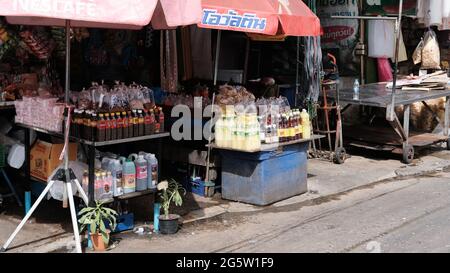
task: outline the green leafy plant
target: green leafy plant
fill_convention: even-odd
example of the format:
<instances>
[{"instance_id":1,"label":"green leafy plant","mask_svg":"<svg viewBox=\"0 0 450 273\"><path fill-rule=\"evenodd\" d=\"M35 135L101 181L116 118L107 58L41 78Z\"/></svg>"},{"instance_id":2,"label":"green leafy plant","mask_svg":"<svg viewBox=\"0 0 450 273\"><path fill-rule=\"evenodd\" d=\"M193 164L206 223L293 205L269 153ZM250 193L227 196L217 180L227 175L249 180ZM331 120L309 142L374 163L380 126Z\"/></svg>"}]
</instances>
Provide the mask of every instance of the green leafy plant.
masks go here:
<instances>
[{"instance_id":1,"label":"green leafy plant","mask_svg":"<svg viewBox=\"0 0 450 273\"><path fill-rule=\"evenodd\" d=\"M164 217L165 219L169 219L169 211L170 205L172 202L177 206L181 206L183 202L182 195L186 195L186 191L182 186L182 185L173 179L168 180L170 181L164 181L158 184L158 189L162 191L159 194L160 197L162 201L162 207L164 211Z\"/></svg>"},{"instance_id":2,"label":"green leafy plant","mask_svg":"<svg viewBox=\"0 0 450 273\"><path fill-rule=\"evenodd\" d=\"M117 227L116 218L118 215L116 211L112 209L104 207L104 202L96 201L95 207L87 207L82 209L78 214L81 218L77 221L81 224L80 232L84 231L89 225L89 230L91 234L100 233L105 244L109 244L109 233L104 222L108 222L110 229L113 230Z\"/></svg>"}]
</instances>

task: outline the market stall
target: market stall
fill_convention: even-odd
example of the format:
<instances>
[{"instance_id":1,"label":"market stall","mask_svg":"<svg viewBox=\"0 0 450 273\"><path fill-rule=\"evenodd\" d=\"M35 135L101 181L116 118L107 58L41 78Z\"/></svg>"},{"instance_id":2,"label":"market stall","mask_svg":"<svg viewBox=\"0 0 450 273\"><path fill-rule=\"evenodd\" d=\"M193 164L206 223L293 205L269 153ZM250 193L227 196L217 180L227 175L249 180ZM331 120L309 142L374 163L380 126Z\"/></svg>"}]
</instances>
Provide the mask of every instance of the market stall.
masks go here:
<instances>
[{"instance_id":1,"label":"market stall","mask_svg":"<svg viewBox=\"0 0 450 273\"><path fill-rule=\"evenodd\" d=\"M86 3L76 3L72 1L66 1L63 8L60 3L47 2L42 4L47 6L39 6L31 4L27 1L18 3L14 1L8 2L4 1L0 3L1 15L5 15L10 24L65 26L65 54L66 58L64 104L60 104L47 93L43 97L40 91L38 96L30 94L24 96L24 100L16 103L17 119L19 125L25 128L26 158L26 172L28 180L30 179L30 129L63 138L65 142L62 150L60 159L64 157L63 167L48 177L48 184L1 250L5 251L9 245L42 200L52 188L57 180L62 181L64 186L62 201L64 205L69 200L77 252L81 252L81 248L74 202L73 197L74 190L78 192L85 203L91 205L97 200L110 200L97 194L97 182L101 182L101 193L108 191L110 198L119 196L111 191L111 186L105 182L112 179L111 174L103 171L101 179L94 173L95 147L155 139L169 136L164 130L163 123L164 119L161 112L156 113L156 120L153 113L147 114L148 107L144 107L121 109L110 109L113 113L104 113L105 119L99 118L104 114L97 112L102 107L102 98L96 103L100 102L100 107L96 108L95 102L88 106L82 111L83 127L75 127L82 130L83 134L77 135L70 132L72 116L77 116L70 104L70 40L71 26L86 27L137 29L149 24L151 16L156 9L153 25L157 28L173 28L179 25L197 23L200 18L200 1L193 1L189 3L182 1L133 1L121 2L111 0L107 1L90 1ZM69 156L72 152L69 143L70 139L88 146L88 153L89 169L83 177L83 181L86 175L86 184L89 197L85 194L83 189L69 165ZM130 160L126 160L133 178L131 190L124 187L119 199L126 199L149 193L154 193L157 181L152 181L150 186L147 182L148 178L140 177L141 173L136 176L135 164ZM119 120L129 120L133 125L133 129L127 137L119 137L119 131L116 127ZM39 54L44 48L49 51L50 44L43 46L35 42L31 32L28 37ZM147 161L142 159L149 154L135 155L142 165L139 170L147 169ZM138 179L145 180L136 194L136 183ZM131 110L127 113L114 117L118 110ZM101 125L106 124L111 125L104 132ZM127 100L127 106L133 102L134 98ZM43 116L32 116L41 111ZM62 126L63 116L65 120L65 127ZM125 130L121 128L120 132L125 134ZM102 132L97 134L97 128Z\"/></svg>"},{"instance_id":2,"label":"market stall","mask_svg":"<svg viewBox=\"0 0 450 273\"><path fill-rule=\"evenodd\" d=\"M215 143L208 148L218 149L222 157L222 198L259 205L265 205L302 193L306 191L306 175L307 153L308 143L312 140L309 116L306 110L301 111L290 107L286 101L280 98L269 97L256 100L245 88L229 86L222 86L216 98L216 110L219 114L215 129ZM301 1L294 2L272 1L251 2L247 1L208 1L203 2L204 17L198 27L219 29L216 54L214 83L217 79L218 56L220 45L220 30L228 30L269 35L316 36L320 34L320 24L318 19L310 9Z\"/></svg>"}]
</instances>

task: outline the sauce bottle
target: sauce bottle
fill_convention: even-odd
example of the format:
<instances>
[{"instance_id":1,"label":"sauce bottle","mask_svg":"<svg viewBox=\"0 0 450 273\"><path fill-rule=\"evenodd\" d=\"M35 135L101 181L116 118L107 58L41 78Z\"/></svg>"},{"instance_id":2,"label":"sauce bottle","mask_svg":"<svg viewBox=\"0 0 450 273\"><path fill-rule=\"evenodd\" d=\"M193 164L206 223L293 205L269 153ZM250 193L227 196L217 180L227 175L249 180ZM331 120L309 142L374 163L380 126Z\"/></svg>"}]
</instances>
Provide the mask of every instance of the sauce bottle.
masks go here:
<instances>
[{"instance_id":1,"label":"sauce bottle","mask_svg":"<svg viewBox=\"0 0 450 273\"><path fill-rule=\"evenodd\" d=\"M123 125L122 132L123 138L129 138L129 120L127 115L125 111L123 112L122 113L122 117Z\"/></svg>"},{"instance_id":2,"label":"sauce bottle","mask_svg":"<svg viewBox=\"0 0 450 273\"><path fill-rule=\"evenodd\" d=\"M133 137L138 137L139 135L139 118L137 112L137 110L132 110L133 124Z\"/></svg>"},{"instance_id":3,"label":"sauce bottle","mask_svg":"<svg viewBox=\"0 0 450 273\"><path fill-rule=\"evenodd\" d=\"M130 138L134 136L133 134L134 128L133 124L134 120L133 119L132 112L130 111L128 111L128 137Z\"/></svg>"},{"instance_id":4,"label":"sauce bottle","mask_svg":"<svg viewBox=\"0 0 450 273\"><path fill-rule=\"evenodd\" d=\"M162 107L159 107L159 109L158 114L159 112L158 119L158 123L160 124L159 128L160 132L164 132L164 122L165 120L163 111Z\"/></svg>"},{"instance_id":5,"label":"sauce bottle","mask_svg":"<svg viewBox=\"0 0 450 273\"><path fill-rule=\"evenodd\" d=\"M90 125L91 115L91 111L86 111L83 120L83 139L88 140L90 140Z\"/></svg>"},{"instance_id":6,"label":"sauce bottle","mask_svg":"<svg viewBox=\"0 0 450 273\"><path fill-rule=\"evenodd\" d=\"M142 114L142 110L138 110L137 112L138 116L138 134L139 136L143 136L144 134L144 116Z\"/></svg>"},{"instance_id":7,"label":"sauce bottle","mask_svg":"<svg viewBox=\"0 0 450 273\"><path fill-rule=\"evenodd\" d=\"M104 118L104 114L100 113L99 115L99 119L97 123L97 130L96 137L96 141L101 142L105 141L106 127L106 121Z\"/></svg>"},{"instance_id":8,"label":"sauce bottle","mask_svg":"<svg viewBox=\"0 0 450 273\"><path fill-rule=\"evenodd\" d=\"M109 117L111 115L108 113L106 113L104 114L105 118L106 125L105 130L105 141L110 141L111 139L111 121Z\"/></svg>"},{"instance_id":9,"label":"sauce bottle","mask_svg":"<svg viewBox=\"0 0 450 273\"><path fill-rule=\"evenodd\" d=\"M116 122L117 126L116 135L116 139L122 139L123 137L123 126L124 124L123 119L120 114L120 112L117 112L116 115Z\"/></svg>"},{"instance_id":10,"label":"sauce bottle","mask_svg":"<svg viewBox=\"0 0 450 273\"><path fill-rule=\"evenodd\" d=\"M111 140L116 140L117 138L117 121L115 117L115 113L114 112L110 114L111 118L110 117L111 131Z\"/></svg>"},{"instance_id":11,"label":"sauce bottle","mask_svg":"<svg viewBox=\"0 0 450 273\"><path fill-rule=\"evenodd\" d=\"M95 141L96 140L97 122L97 113L93 111L92 114L90 122L90 126L89 128L90 132L90 136L89 140L91 141Z\"/></svg>"}]
</instances>

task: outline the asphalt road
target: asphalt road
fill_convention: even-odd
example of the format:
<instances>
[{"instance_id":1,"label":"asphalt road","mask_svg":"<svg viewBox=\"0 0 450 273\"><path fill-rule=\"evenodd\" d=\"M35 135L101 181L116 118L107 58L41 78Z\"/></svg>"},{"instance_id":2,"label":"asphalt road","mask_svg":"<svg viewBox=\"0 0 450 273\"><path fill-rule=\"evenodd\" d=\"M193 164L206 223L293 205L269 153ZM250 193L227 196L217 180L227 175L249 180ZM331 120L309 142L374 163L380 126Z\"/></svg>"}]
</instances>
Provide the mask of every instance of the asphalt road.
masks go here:
<instances>
[{"instance_id":1,"label":"asphalt road","mask_svg":"<svg viewBox=\"0 0 450 273\"><path fill-rule=\"evenodd\" d=\"M229 213L211 220L185 226L176 236L156 236L148 238L131 235L119 243L113 252L282 252L450 252L450 173L440 173L433 176L415 178L406 180L387 181L345 193L301 203L275 205L260 211L233 213Z\"/></svg>"}]
</instances>

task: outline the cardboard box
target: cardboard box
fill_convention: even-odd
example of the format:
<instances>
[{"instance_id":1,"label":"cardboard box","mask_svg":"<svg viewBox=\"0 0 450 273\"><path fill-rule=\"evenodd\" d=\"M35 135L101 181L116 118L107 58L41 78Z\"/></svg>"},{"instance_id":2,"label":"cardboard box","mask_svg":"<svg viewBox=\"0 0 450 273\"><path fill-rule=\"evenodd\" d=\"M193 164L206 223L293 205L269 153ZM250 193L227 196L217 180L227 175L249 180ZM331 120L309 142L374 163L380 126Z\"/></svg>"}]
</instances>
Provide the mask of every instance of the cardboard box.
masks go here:
<instances>
[{"instance_id":1,"label":"cardboard box","mask_svg":"<svg viewBox=\"0 0 450 273\"><path fill-rule=\"evenodd\" d=\"M32 176L38 179L46 181L51 174L62 162L59 158L63 148L64 144L54 144L46 142L39 140L37 140L30 152L30 171ZM77 143L69 143L69 160L74 162L77 158Z\"/></svg>"}]
</instances>

